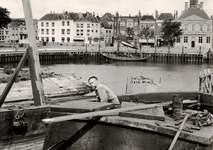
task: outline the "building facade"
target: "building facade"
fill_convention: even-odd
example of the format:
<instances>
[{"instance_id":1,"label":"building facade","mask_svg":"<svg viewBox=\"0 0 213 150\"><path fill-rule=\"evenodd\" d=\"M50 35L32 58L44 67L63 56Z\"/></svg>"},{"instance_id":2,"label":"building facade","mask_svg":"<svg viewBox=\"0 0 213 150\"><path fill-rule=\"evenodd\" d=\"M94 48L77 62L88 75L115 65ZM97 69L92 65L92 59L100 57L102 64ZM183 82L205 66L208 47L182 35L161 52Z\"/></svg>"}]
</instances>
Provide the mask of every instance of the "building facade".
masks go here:
<instances>
[{"instance_id":1,"label":"building facade","mask_svg":"<svg viewBox=\"0 0 213 150\"><path fill-rule=\"evenodd\" d=\"M198 4L198 0L190 0L190 4L188 6L188 2L185 2L185 9L177 20L177 21L181 22L181 28L183 31L183 35L179 38L177 40L175 44L175 47L180 47L184 46L186 48L196 48L200 47L207 48L212 48L212 33L213 35L212 28L212 19L208 16L204 10L203 6L203 2L200 2L200 4Z\"/></svg>"},{"instance_id":2,"label":"building facade","mask_svg":"<svg viewBox=\"0 0 213 150\"><path fill-rule=\"evenodd\" d=\"M13 18L10 24L8 24L7 28L2 29L1 32L0 39L0 43L11 44L19 44L19 46L21 46L29 44L27 31L26 26L25 19L23 18ZM36 39L37 39L37 21L38 20L34 19L34 23Z\"/></svg>"},{"instance_id":3,"label":"building facade","mask_svg":"<svg viewBox=\"0 0 213 150\"><path fill-rule=\"evenodd\" d=\"M64 12L60 14L57 14L53 12L52 12L48 14L47 14L38 21L38 25L39 33L38 32L39 41L53 42L64 43L74 43L77 45L81 44L79 45L90 43L95 39L100 37L100 25L98 21L96 20L95 16L88 12L84 14L80 13L74 13Z\"/></svg>"}]
</instances>

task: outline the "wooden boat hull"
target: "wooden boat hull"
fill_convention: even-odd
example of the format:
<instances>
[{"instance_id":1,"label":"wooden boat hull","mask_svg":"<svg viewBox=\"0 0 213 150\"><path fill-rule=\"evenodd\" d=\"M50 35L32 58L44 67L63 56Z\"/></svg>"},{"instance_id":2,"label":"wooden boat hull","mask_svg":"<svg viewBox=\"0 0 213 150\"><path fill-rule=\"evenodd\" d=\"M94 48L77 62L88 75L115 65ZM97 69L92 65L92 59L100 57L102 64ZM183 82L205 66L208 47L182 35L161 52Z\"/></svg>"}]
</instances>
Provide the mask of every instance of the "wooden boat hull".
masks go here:
<instances>
[{"instance_id":1,"label":"wooden boat hull","mask_svg":"<svg viewBox=\"0 0 213 150\"><path fill-rule=\"evenodd\" d=\"M143 58L137 57L131 57L133 58L125 57L119 57L111 55L103 54L101 54L102 56L108 59L110 59L120 61L144 61L148 60L150 56L144 57Z\"/></svg>"},{"instance_id":2,"label":"wooden boat hull","mask_svg":"<svg viewBox=\"0 0 213 150\"><path fill-rule=\"evenodd\" d=\"M87 129L90 125L89 126L89 122L84 121L80 121L74 120L76 121L68 121L57 123L51 124L48 128L48 130L44 144L43 150L45 150L49 148L60 141L68 139L72 137L73 139L70 145L69 150L77 149L80 150L95 150L93 149L100 150L132 150L167 150L172 141L173 137L174 136L170 136L162 134L156 134L156 132L146 130L146 129L142 129L131 127L124 125L120 125L108 123L104 123L98 122L91 130L90 127L88 132ZM174 150L190 150L194 149L205 150L209 150L213 148L213 142L209 146L205 145L194 142L190 142L185 140L179 139L175 145ZM148 126L147 129L152 128ZM173 134L176 132L172 130ZM77 133L81 132L81 134Z\"/></svg>"},{"instance_id":3,"label":"wooden boat hull","mask_svg":"<svg viewBox=\"0 0 213 150\"><path fill-rule=\"evenodd\" d=\"M63 105L50 105L24 108L26 112L25 117L28 122L28 130L19 135L15 133L12 125L14 120L14 117L17 112L17 109L11 110L5 109L1 109L0 114L0 120L1 128L0 137L0 149L8 148L8 146L13 145L13 147L17 139L32 137L37 135L41 135L46 133L45 138L43 149L47 149L62 140L66 140L72 136L73 145L69 149L107 149L111 150L130 149L143 149L147 150L154 149L168 149L169 146L177 130L162 127L155 124L156 120L151 121L146 119L141 119L115 116L103 117L97 122L91 122L88 120L78 120L66 121L45 125L42 121L42 119L75 113L82 113L111 108L111 104L107 103L107 104L92 102L87 102L92 104L89 107L83 103L79 105L77 101L74 104L70 102L70 104L66 103ZM141 103L139 102L151 103L171 101L174 94L178 94L182 95L184 99L189 99L193 100L197 98L199 94L201 98L202 108L208 109L211 112L213 112L213 95L197 92L162 92L158 93L147 93L135 94L119 95L118 97L121 102L132 102ZM180 136L174 148L176 150L196 149L209 150L213 149L213 130L212 126L202 128L202 133L196 130L193 134L184 132L180 134ZM24 110L22 109L17 113L22 114ZM100 107L95 107L96 103ZM85 107L84 109L80 109L79 107Z\"/></svg>"}]
</instances>

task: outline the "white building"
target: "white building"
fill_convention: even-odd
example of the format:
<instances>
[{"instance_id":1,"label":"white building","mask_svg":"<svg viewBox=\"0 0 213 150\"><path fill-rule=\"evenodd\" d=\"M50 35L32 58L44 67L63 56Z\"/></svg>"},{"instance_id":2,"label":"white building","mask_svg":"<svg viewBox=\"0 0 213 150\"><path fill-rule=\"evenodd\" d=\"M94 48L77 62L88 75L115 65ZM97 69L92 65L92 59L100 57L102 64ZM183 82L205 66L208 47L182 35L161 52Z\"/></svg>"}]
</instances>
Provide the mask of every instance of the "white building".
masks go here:
<instances>
[{"instance_id":1,"label":"white building","mask_svg":"<svg viewBox=\"0 0 213 150\"><path fill-rule=\"evenodd\" d=\"M53 12L52 12L48 14L47 14L38 21L38 28L39 30L38 35L39 41L53 42L64 43L68 43L83 44L90 43L90 41L94 41L95 38L99 38L100 36L100 25L95 16L88 12L84 14L78 13L74 13L64 12L60 14L57 14Z\"/></svg>"},{"instance_id":2,"label":"white building","mask_svg":"<svg viewBox=\"0 0 213 150\"><path fill-rule=\"evenodd\" d=\"M196 48L200 47L207 48L212 48L212 21L206 13L203 8L203 2L200 2L200 4L198 4L198 0L190 0L190 6L188 6L188 2L185 2L185 9L177 20L178 21L179 21L182 23L181 28L183 31L183 35L179 38L175 44L175 47L181 47L183 46L187 48Z\"/></svg>"},{"instance_id":3,"label":"white building","mask_svg":"<svg viewBox=\"0 0 213 150\"><path fill-rule=\"evenodd\" d=\"M78 14L73 14L66 12L61 13L63 14L55 14L54 12L50 12L52 13L47 14L38 21L38 40L41 41L51 42L68 43L73 41L74 32L74 22L75 16Z\"/></svg>"}]
</instances>

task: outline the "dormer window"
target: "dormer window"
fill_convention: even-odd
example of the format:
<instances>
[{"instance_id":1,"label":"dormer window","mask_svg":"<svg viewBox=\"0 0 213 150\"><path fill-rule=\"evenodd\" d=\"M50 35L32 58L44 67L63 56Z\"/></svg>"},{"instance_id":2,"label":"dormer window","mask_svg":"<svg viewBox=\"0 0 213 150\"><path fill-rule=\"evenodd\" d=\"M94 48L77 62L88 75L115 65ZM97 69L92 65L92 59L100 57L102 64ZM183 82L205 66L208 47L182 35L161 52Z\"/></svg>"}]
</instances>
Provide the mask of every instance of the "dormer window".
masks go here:
<instances>
[{"instance_id":1,"label":"dormer window","mask_svg":"<svg viewBox=\"0 0 213 150\"><path fill-rule=\"evenodd\" d=\"M200 31L203 31L203 29L201 25L200 27Z\"/></svg>"}]
</instances>

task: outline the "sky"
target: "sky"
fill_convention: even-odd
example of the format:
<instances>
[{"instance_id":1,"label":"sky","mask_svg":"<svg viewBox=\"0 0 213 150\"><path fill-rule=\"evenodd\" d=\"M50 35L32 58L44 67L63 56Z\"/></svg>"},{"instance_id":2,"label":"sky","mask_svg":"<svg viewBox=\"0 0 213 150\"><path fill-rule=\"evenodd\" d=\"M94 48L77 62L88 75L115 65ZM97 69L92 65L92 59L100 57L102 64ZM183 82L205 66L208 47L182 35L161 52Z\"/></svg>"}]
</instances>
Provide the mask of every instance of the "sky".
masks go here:
<instances>
[{"instance_id":1,"label":"sky","mask_svg":"<svg viewBox=\"0 0 213 150\"><path fill-rule=\"evenodd\" d=\"M155 15L155 9L160 13L174 13L174 10L177 10L179 17L185 6L185 2L189 2L189 0L30 0L33 17L35 19L41 19L44 15L53 11L56 13L62 13L63 11L74 12L78 12L85 13L86 11L91 12L95 12L95 14L100 16L100 17L106 13L110 13L114 14L118 11L121 16L127 16L131 14L133 16L138 14L139 9L142 15ZM10 13L10 18L24 18L23 8L22 4L22 0L0 0L0 7L7 8ZM208 16L213 15L213 10L212 8L213 4L213 0L198 0L198 3L203 2L204 9Z\"/></svg>"}]
</instances>

